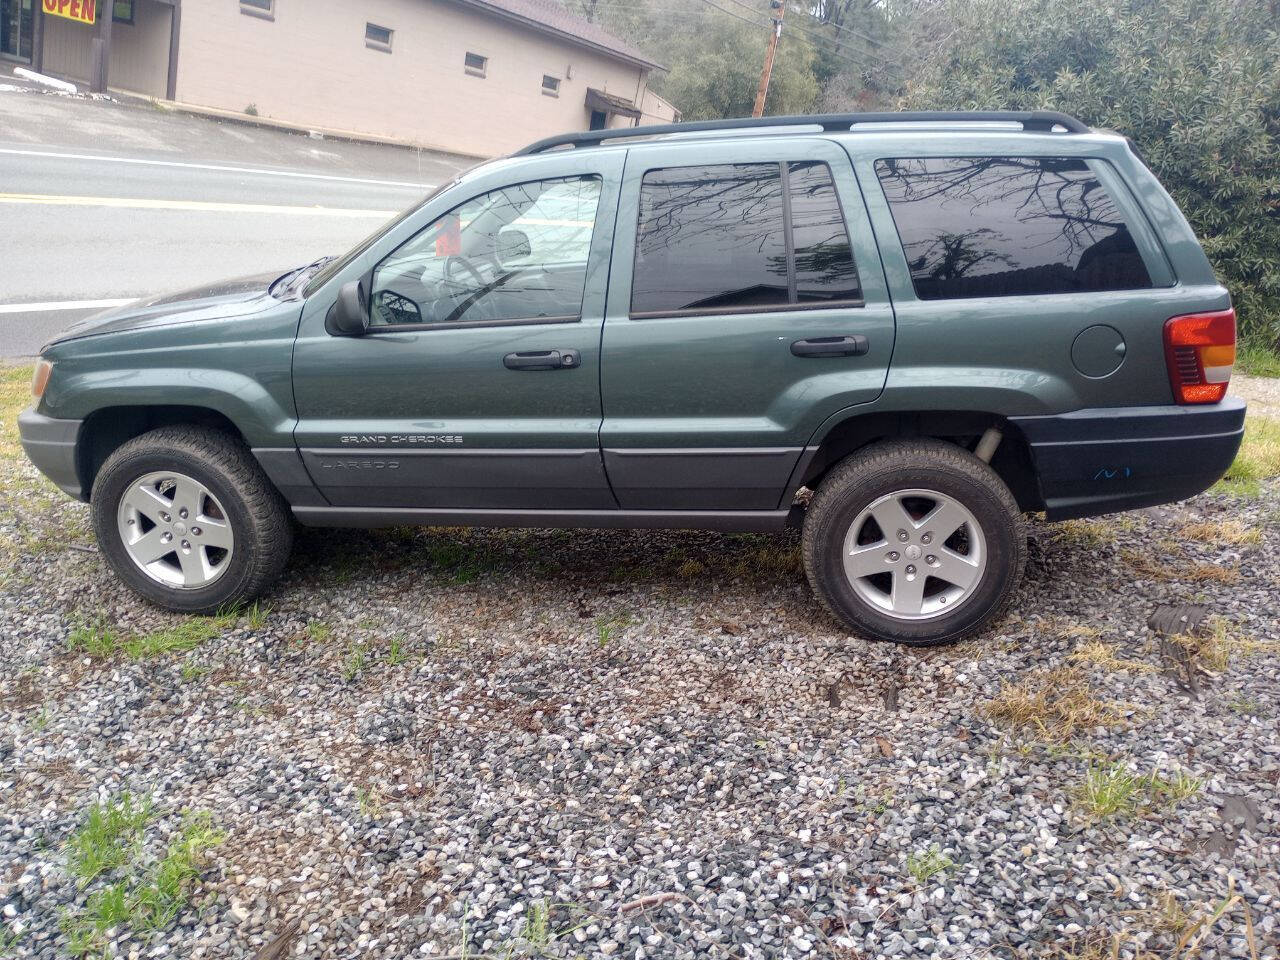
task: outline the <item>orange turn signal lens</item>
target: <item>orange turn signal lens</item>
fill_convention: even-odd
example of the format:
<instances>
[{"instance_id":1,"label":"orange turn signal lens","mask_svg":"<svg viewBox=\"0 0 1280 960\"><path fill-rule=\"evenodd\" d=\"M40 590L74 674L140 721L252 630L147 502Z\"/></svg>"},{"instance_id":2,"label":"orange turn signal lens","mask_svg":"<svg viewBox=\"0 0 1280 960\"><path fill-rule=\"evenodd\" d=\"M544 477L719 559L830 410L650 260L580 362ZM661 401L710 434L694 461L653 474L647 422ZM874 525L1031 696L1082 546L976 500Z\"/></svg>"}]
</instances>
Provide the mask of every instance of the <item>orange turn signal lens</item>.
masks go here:
<instances>
[{"instance_id":1,"label":"orange turn signal lens","mask_svg":"<svg viewBox=\"0 0 1280 960\"><path fill-rule=\"evenodd\" d=\"M1236 357L1236 322L1233 308L1227 310L1173 317L1164 325L1164 340L1168 372L1175 399L1182 404L1218 403L1225 396Z\"/></svg>"},{"instance_id":2,"label":"orange turn signal lens","mask_svg":"<svg viewBox=\"0 0 1280 960\"><path fill-rule=\"evenodd\" d=\"M32 396L37 400L41 399L46 389L53 367L52 360L39 359L34 368L31 387Z\"/></svg>"}]
</instances>

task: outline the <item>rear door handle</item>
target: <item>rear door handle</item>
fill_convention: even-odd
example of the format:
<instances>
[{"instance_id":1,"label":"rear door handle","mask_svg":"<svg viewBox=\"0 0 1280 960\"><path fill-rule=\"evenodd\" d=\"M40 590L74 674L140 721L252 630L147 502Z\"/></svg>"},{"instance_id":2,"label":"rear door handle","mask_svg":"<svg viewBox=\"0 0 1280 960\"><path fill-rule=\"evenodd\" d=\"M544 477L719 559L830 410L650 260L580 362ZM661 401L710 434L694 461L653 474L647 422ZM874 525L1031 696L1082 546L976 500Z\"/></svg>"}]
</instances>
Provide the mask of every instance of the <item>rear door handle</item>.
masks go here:
<instances>
[{"instance_id":1,"label":"rear door handle","mask_svg":"<svg viewBox=\"0 0 1280 960\"><path fill-rule=\"evenodd\" d=\"M860 335L812 338L794 341L791 345L791 353L798 357L837 357L865 355L869 350L868 337Z\"/></svg>"},{"instance_id":2,"label":"rear door handle","mask_svg":"<svg viewBox=\"0 0 1280 960\"><path fill-rule=\"evenodd\" d=\"M572 369L581 365L580 352L575 349L507 353L502 360L507 369L531 371L565 369Z\"/></svg>"}]
</instances>

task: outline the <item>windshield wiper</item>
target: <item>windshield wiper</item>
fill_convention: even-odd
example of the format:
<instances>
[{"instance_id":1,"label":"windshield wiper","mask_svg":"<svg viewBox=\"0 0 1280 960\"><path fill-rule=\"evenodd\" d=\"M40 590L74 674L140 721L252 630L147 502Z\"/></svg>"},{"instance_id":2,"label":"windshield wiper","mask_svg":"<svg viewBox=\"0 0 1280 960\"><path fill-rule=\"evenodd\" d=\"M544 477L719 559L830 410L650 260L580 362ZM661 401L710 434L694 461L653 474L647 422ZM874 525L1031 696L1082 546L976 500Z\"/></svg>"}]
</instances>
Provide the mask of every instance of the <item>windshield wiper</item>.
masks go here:
<instances>
[{"instance_id":1,"label":"windshield wiper","mask_svg":"<svg viewBox=\"0 0 1280 960\"><path fill-rule=\"evenodd\" d=\"M308 278L317 270L337 258L330 255L322 257L311 263L288 272L272 283L268 292L273 296L277 296L279 292L285 291L291 292L298 287L304 278Z\"/></svg>"}]
</instances>

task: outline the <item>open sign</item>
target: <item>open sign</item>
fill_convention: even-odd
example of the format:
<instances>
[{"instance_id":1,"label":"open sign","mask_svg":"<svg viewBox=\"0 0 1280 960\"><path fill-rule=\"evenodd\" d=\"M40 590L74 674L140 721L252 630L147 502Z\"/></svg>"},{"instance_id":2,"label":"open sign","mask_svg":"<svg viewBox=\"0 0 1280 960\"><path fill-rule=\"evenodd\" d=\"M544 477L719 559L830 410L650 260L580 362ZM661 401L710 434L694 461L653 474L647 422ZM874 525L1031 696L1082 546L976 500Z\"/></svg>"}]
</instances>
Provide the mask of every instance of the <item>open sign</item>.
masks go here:
<instances>
[{"instance_id":1,"label":"open sign","mask_svg":"<svg viewBox=\"0 0 1280 960\"><path fill-rule=\"evenodd\" d=\"M87 24L94 24L96 17L96 6L97 0L43 0L43 10L45 14L66 18Z\"/></svg>"}]
</instances>

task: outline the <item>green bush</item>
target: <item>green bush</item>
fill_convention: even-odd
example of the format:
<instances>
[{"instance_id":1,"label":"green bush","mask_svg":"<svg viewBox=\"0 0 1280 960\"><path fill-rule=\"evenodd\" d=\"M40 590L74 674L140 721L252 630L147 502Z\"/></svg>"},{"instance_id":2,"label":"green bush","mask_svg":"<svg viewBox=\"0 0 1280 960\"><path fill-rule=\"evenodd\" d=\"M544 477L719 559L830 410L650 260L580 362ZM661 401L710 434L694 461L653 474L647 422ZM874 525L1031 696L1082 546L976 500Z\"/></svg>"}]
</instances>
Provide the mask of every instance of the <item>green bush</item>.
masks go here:
<instances>
[{"instance_id":1,"label":"green bush","mask_svg":"<svg viewBox=\"0 0 1280 960\"><path fill-rule=\"evenodd\" d=\"M903 104L916 109L1058 109L1132 137L1146 161L1181 206L1234 299L1243 339L1272 345L1280 334L1280 43L1279 0L963 0L942 0L929 22Z\"/></svg>"}]
</instances>

